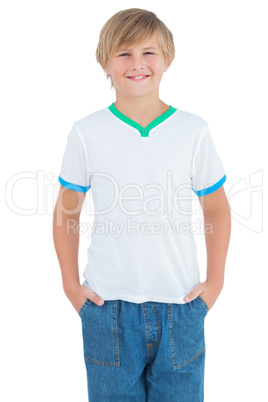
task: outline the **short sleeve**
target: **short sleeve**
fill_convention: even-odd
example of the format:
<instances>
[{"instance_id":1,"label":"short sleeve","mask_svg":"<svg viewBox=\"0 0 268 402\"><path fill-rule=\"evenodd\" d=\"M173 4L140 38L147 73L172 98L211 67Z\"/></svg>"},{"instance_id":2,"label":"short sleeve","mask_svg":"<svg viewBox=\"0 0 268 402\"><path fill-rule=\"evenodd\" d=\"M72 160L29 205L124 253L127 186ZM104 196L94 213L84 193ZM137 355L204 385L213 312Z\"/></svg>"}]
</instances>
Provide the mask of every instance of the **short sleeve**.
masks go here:
<instances>
[{"instance_id":1,"label":"short sleeve","mask_svg":"<svg viewBox=\"0 0 268 402\"><path fill-rule=\"evenodd\" d=\"M201 140L198 147L193 163L193 173L191 178L192 188L197 196L203 196L211 193L217 190L224 184L226 180L226 176L224 168L220 159L218 155L211 135L207 125Z\"/></svg>"},{"instance_id":2,"label":"short sleeve","mask_svg":"<svg viewBox=\"0 0 268 402\"><path fill-rule=\"evenodd\" d=\"M91 185L90 179L90 175L87 168L87 162L85 149L81 135L74 123L70 132L68 136L65 150L62 161L60 173L58 179L61 185L69 189L74 190L80 192L86 192L90 189Z\"/></svg>"}]
</instances>

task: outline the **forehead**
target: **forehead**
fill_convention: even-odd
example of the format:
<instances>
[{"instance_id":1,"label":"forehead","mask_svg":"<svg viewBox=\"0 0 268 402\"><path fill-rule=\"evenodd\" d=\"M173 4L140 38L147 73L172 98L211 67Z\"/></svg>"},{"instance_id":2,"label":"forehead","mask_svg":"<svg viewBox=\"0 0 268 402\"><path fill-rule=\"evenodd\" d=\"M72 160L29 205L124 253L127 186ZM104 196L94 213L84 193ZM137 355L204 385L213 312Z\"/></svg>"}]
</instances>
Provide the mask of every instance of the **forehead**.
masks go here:
<instances>
[{"instance_id":1,"label":"forehead","mask_svg":"<svg viewBox=\"0 0 268 402\"><path fill-rule=\"evenodd\" d=\"M133 45L129 46L126 44L124 44L118 47L119 48L115 51L131 51L135 49L142 50L150 50L148 49L156 50L160 50L159 42L158 38L156 34L155 33L152 37L144 41L137 43L131 44Z\"/></svg>"}]
</instances>

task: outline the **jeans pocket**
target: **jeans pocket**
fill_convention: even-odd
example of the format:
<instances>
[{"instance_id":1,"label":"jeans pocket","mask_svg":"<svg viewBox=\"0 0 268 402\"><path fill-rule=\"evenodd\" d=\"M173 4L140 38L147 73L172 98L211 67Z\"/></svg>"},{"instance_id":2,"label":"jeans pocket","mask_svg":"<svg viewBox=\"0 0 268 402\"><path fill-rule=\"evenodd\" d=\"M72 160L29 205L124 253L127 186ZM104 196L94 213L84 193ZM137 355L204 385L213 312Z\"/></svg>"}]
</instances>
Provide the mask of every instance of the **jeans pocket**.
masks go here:
<instances>
[{"instance_id":1,"label":"jeans pocket","mask_svg":"<svg viewBox=\"0 0 268 402\"><path fill-rule=\"evenodd\" d=\"M82 315L82 331L83 337L84 357L85 361L105 366L120 366L119 351L119 343L117 319L118 300L107 300L101 307L92 302L88 304L86 309Z\"/></svg>"},{"instance_id":2,"label":"jeans pocket","mask_svg":"<svg viewBox=\"0 0 268 402\"><path fill-rule=\"evenodd\" d=\"M89 299L87 299L83 304L80 309L78 313L81 318L82 318L82 316L87 306L91 303L93 302Z\"/></svg>"},{"instance_id":3,"label":"jeans pocket","mask_svg":"<svg viewBox=\"0 0 268 402\"><path fill-rule=\"evenodd\" d=\"M203 306L207 314L209 311L209 310L208 306L204 300L199 296L198 295L196 299L203 305Z\"/></svg>"},{"instance_id":4,"label":"jeans pocket","mask_svg":"<svg viewBox=\"0 0 268 402\"><path fill-rule=\"evenodd\" d=\"M195 299L189 303L179 304L170 304L169 325L169 335L170 347L172 366L174 370L182 369L205 352L204 322L205 312L204 308L201 309L200 302ZM199 314L201 310L202 314Z\"/></svg>"}]
</instances>

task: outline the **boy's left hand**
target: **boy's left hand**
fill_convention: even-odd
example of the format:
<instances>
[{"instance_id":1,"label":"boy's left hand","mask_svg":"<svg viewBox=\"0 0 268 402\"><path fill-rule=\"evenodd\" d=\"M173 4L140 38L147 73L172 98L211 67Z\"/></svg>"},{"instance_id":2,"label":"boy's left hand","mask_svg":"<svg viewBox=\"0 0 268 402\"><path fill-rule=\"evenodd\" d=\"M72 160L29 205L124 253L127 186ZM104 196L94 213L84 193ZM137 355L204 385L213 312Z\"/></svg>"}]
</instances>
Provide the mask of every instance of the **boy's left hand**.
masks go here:
<instances>
[{"instance_id":1,"label":"boy's left hand","mask_svg":"<svg viewBox=\"0 0 268 402\"><path fill-rule=\"evenodd\" d=\"M216 301L221 291L222 286L220 289L213 284L205 281L205 282L199 284L195 287L184 297L184 301L186 302L190 302L196 298L198 296L199 296L204 300L207 305L210 311L212 307Z\"/></svg>"}]
</instances>

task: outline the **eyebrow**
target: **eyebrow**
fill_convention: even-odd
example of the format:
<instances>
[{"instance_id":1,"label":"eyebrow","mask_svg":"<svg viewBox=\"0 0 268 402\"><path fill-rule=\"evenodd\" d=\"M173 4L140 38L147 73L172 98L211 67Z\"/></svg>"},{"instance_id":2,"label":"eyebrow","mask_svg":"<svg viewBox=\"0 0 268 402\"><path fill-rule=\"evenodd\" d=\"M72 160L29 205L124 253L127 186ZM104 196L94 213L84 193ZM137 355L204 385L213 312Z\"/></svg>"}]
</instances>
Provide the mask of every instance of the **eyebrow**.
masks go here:
<instances>
[{"instance_id":1,"label":"eyebrow","mask_svg":"<svg viewBox=\"0 0 268 402\"><path fill-rule=\"evenodd\" d=\"M158 48L152 46L150 47L146 47L140 50L146 50L151 49L158 50ZM119 49L118 52L125 51L129 51L133 49Z\"/></svg>"}]
</instances>

